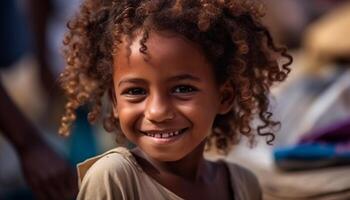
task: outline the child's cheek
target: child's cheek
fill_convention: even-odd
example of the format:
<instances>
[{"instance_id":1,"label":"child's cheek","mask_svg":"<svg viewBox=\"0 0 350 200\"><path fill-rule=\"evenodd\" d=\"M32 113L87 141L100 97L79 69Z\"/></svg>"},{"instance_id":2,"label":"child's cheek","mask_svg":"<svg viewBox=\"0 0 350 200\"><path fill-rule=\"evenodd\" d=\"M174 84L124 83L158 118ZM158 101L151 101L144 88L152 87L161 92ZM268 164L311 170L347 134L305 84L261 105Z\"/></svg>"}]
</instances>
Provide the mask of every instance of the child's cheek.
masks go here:
<instances>
[{"instance_id":1,"label":"child's cheek","mask_svg":"<svg viewBox=\"0 0 350 200\"><path fill-rule=\"evenodd\" d=\"M139 120L142 116L142 110L141 105L128 103L129 102L118 101L118 105L117 107L120 124L122 130L124 134L128 137L132 137L135 133L137 130L137 124Z\"/></svg>"},{"instance_id":2,"label":"child's cheek","mask_svg":"<svg viewBox=\"0 0 350 200\"><path fill-rule=\"evenodd\" d=\"M208 105L203 102L204 100L202 101L197 101L187 105L183 105L181 106L181 110L183 114L186 118L190 120L196 130L200 132L201 133L197 133L201 135L204 133L209 133L208 131L212 130L211 129L212 124L216 115L212 108L213 107L212 105Z\"/></svg>"}]
</instances>

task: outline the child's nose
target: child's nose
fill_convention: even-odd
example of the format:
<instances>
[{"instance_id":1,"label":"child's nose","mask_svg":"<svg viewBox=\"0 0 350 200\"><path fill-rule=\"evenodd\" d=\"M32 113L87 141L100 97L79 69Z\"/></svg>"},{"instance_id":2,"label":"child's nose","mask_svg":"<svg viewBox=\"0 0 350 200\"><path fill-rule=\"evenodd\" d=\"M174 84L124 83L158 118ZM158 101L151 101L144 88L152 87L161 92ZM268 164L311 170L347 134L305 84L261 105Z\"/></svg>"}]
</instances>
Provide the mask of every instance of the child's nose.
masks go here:
<instances>
[{"instance_id":1,"label":"child's nose","mask_svg":"<svg viewBox=\"0 0 350 200\"><path fill-rule=\"evenodd\" d=\"M171 101L167 97L158 95L154 95L156 96L149 96L146 104L146 108L144 112L145 118L149 121L158 123L166 121L173 119L175 115L172 108Z\"/></svg>"}]
</instances>

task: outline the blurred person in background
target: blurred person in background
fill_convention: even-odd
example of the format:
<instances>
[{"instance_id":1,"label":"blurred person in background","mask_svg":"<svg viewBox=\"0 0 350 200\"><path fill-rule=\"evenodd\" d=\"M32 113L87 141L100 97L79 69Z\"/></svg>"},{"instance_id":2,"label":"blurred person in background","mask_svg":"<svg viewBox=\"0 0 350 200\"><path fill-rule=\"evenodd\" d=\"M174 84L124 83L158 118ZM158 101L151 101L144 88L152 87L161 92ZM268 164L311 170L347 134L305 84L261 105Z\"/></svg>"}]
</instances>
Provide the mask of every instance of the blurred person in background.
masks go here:
<instances>
[{"instance_id":1,"label":"blurred person in background","mask_svg":"<svg viewBox=\"0 0 350 200\"><path fill-rule=\"evenodd\" d=\"M18 155L23 174L28 185L37 199L73 199L77 192L76 173L67 160L53 150L36 128L17 107L8 94L0 81L0 129L1 133L12 145ZM0 68L10 67L19 60L28 49L28 37L23 20L16 1L1 1L0 36L1 45L0 60ZM27 2L26 7L28 11L33 38L34 54L37 60L39 68L39 76L43 87L47 94L52 97L52 91L58 90L51 90L55 87L54 74L49 67L50 63L48 60L46 40L46 30L47 22L51 9L52 2L45 0L32 0ZM12 198L0 196L1 199Z\"/></svg>"},{"instance_id":2,"label":"blurred person in background","mask_svg":"<svg viewBox=\"0 0 350 200\"><path fill-rule=\"evenodd\" d=\"M1 84L0 85L0 131L14 147L19 157L23 174L30 188L38 199L73 199L77 191L77 187L75 171L73 169L66 160L58 154L45 142L36 129L26 117L25 117L8 96Z\"/></svg>"}]
</instances>

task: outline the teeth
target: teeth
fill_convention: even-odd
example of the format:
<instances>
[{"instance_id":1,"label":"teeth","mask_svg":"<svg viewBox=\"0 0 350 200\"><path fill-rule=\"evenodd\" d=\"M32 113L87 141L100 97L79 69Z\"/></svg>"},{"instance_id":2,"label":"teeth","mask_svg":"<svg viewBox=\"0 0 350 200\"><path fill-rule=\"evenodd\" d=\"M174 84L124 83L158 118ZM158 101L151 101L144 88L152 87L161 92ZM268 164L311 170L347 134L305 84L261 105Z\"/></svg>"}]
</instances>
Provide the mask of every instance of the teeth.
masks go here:
<instances>
[{"instance_id":1,"label":"teeth","mask_svg":"<svg viewBox=\"0 0 350 200\"><path fill-rule=\"evenodd\" d=\"M180 133L180 131L173 131L175 132L161 133L146 133L147 136L158 138L168 138L179 135Z\"/></svg>"}]
</instances>

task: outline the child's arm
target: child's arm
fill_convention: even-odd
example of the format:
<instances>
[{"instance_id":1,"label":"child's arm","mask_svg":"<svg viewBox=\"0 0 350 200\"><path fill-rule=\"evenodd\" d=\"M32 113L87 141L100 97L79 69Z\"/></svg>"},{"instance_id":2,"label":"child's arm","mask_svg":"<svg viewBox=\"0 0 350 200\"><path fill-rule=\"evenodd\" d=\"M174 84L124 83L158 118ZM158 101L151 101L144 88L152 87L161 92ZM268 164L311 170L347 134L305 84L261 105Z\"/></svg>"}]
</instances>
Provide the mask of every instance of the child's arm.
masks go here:
<instances>
[{"instance_id":1,"label":"child's arm","mask_svg":"<svg viewBox=\"0 0 350 200\"><path fill-rule=\"evenodd\" d=\"M39 78L41 85L45 91L49 98L54 98L60 93L56 91L61 88L57 87L54 72L53 74L51 63L49 60L48 49L48 43L49 39L47 36L47 31L50 17L52 17L54 7L53 6L54 1L50 0L29 0L26 5L26 9L28 16L31 33L32 31L33 40L32 40L34 48L34 56L38 64L39 74Z\"/></svg>"},{"instance_id":2,"label":"child's arm","mask_svg":"<svg viewBox=\"0 0 350 200\"><path fill-rule=\"evenodd\" d=\"M70 168L69 164L48 146L39 135L36 129L23 115L9 97L0 82L0 131L9 141L13 146L18 154L24 175L28 184L39 199L70 199L76 194L77 188L75 181L74 171Z\"/></svg>"}]
</instances>

